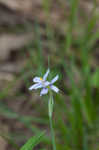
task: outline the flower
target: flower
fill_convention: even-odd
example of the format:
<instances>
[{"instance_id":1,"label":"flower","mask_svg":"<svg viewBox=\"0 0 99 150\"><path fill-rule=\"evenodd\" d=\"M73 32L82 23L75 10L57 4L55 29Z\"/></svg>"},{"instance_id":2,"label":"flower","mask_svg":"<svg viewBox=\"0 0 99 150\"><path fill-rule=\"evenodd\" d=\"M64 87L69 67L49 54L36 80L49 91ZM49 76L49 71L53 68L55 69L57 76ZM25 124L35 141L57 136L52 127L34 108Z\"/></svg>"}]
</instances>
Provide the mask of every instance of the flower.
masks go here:
<instances>
[{"instance_id":1,"label":"flower","mask_svg":"<svg viewBox=\"0 0 99 150\"><path fill-rule=\"evenodd\" d=\"M43 88L40 93L40 96L47 94L49 89L50 89L57 93L59 92L59 90L56 86L52 85L58 80L59 76L57 75L50 81L52 82L49 82L47 86L43 87Z\"/></svg>"},{"instance_id":2,"label":"flower","mask_svg":"<svg viewBox=\"0 0 99 150\"><path fill-rule=\"evenodd\" d=\"M40 96L47 94L49 89L50 89L57 93L59 92L59 90L56 86L52 85L58 80L59 76L57 74L50 82L46 80L48 75L50 71L49 68L44 75L43 78L39 77L35 77L33 78L33 82L35 82L35 84L33 84L33 85L29 87L29 91L30 90L36 89L34 90L41 88L42 88L41 93L40 91Z\"/></svg>"},{"instance_id":3,"label":"flower","mask_svg":"<svg viewBox=\"0 0 99 150\"><path fill-rule=\"evenodd\" d=\"M36 89L35 90L39 88L43 88L49 85L49 83L50 82L46 81L48 75L50 71L49 68L44 75L43 78L39 77L35 77L33 78L33 82L35 82L35 84L33 84L33 85L29 87L29 91L30 90Z\"/></svg>"}]
</instances>

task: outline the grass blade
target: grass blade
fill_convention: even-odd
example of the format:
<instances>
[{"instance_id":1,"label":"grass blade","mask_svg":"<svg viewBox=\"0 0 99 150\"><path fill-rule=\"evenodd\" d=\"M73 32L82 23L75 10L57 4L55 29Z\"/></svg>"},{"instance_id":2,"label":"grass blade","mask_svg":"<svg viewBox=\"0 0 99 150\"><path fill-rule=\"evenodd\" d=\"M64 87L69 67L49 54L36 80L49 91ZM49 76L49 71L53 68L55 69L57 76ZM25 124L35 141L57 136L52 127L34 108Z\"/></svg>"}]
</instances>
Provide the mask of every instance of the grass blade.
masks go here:
<instances>
[{"instance_id":1,"label":"grass blade","mask_svg":"<svg viewBox=\"0 0 99 150\"><path fill-rule=\"evenodd\" d=\"M38 143L39 145L39 143L44 135L46 133L44 131L42 132L37 135L32 137L22 146L20 150L32 150Z\"/></svg>"}]
</instances>

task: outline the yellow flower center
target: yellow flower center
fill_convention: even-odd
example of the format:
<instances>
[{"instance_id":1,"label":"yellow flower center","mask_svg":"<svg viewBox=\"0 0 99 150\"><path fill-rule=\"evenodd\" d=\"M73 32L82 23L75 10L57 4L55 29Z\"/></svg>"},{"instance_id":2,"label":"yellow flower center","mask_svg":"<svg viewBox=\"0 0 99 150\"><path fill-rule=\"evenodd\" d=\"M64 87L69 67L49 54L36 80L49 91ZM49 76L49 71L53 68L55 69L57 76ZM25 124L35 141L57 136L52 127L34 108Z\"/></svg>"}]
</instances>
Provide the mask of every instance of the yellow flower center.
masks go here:
<instances>
[{"instance_id":1,"label":"yellow flower center","mask_svg":"<svg viewBox=\"0 0 99 150\"><path fill-rule=\"evenodd\" d=\"M40 80L42 81L43 80L40 76Z\"/></svg>"},{"instance_id":2,"label":"yellow flower center","mask_svg":"<svg viewBox=\"0 0 99 150\"><path fill-rule=\"evenodd\" d=\"M49 89L50 87L48 84L47 88Z\"/></svg>"}]
</instances>

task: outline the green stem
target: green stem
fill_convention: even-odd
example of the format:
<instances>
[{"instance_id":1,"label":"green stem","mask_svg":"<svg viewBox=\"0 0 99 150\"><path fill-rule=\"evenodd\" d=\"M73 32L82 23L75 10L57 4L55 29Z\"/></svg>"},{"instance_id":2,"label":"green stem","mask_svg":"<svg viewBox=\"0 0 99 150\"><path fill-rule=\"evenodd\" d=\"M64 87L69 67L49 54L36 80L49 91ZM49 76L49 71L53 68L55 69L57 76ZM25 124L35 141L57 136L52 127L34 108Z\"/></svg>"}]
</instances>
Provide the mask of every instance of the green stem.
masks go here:
<instances>
[{"instance_id":1,"label":"green stem","mask_svg":"<svg viewBox=\"0 0 99 150\"><path fill-rule=\"evenodd\" d=\"M49 119L51 132L51 136L53 148L53 150L56 150L55 138L53 125L52 120L53 107L54 103L52 93L50 91L50 97L48 105L49 104L48 106L49 110Z\"/></svg>"},{"instance_id":2,"label":"green stem","mask_svg":"<svg viewBox=\"0 0 99 150\"><path fill-rule=\"evenodd\" d=\"M52 119L52 117L49 117L50 124L51 134L52 142L53 146L53 150L56 150L55 138L53 126Z\"/></svg>"}]
</instances>

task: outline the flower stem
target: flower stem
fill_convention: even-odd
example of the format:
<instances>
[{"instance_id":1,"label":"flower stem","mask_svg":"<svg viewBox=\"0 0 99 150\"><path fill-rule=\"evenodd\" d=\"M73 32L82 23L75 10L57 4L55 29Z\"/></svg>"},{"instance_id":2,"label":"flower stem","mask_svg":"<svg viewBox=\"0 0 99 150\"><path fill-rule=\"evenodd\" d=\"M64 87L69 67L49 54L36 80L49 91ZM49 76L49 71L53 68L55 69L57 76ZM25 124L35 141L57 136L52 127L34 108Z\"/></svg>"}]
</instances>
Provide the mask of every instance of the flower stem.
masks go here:
<instances>
[{"instance_id":1,"label":"flower stem","mask_svg":"<svg viewBox=\"0 0 99 150\"><path fill-rule=\"evenodd\" d=\"M56 150L55 138L53 126L52 121L52 117L49 117L50 124L51 134L53 147L53 150Z\"/></svg>"},{"instance_id":2,"label":"flower stem","mask_svg":"<svg viewBox=\"0 0 99 150\"><path fill-rule=\"evenodd\" d=\"M49 119L51 132L51 136L53 148L53 150L56 150L55 138L53 124L52 119L53 107L54 103L52 93L50 93L49 106L48 105L49 109Z\"/></svg>"}]
</instances>

